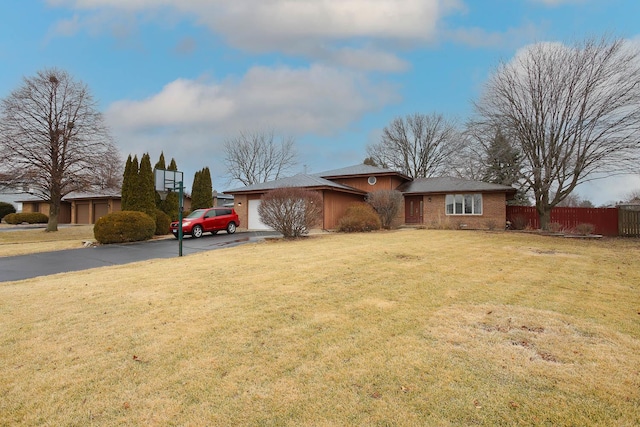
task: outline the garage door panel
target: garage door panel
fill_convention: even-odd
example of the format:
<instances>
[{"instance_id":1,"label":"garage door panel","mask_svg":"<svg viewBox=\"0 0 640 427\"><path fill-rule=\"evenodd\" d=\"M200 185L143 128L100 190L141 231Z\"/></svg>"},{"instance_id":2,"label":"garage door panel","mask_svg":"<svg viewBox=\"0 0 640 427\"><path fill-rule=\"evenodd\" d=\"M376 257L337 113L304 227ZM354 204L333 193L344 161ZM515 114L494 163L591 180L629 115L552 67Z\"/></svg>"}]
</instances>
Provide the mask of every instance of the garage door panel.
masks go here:
<instances>
[{"instance_id":1,"label":"garage door panel","mask_svg":"<svg viewBox=\"0 0 640 427\"><path fill-rule=\"evenodd\" d=\"M270 230L272 229L261 221L259 216L258 209L261 203L260 199L248 200L248 229L255 230Z\"/></svg>"}]
</instances>

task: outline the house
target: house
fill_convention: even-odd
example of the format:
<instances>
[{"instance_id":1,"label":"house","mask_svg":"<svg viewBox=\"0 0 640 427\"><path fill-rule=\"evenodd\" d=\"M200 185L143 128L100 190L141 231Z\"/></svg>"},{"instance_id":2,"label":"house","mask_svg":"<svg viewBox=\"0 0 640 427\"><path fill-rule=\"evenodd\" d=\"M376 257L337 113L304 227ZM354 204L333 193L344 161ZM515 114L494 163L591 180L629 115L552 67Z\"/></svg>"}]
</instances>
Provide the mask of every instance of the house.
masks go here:
<instances>
[{"instance_id":1,"label":"house","mask_svg":"<svg viewBox=\"0 0 640 427\"><path fill-rule=\"evenodd\" d=\"M513 187L448 177L413 179L397 171L362 164L311 175L301 174L265 183L261 183L226 191L234 196L235 209L246 228L254 230L269 228L259 219L258 210L262 195L275 188L292 187L299 187L319 192L323 201L323 229L335 229L348 206L357 202L363 202L368 193L380 190L398 190L404 194L404 204L396 222L400 224L477 229L502 228L506 222L506 200L517 192Z\"/></svg>"},{"instance_id":2,"label":"house","mask_svg":"<svg viewBox=\"0 0 640 427\"><path fill-rule=\"evenodd\" d=\"M62 198L58 219L58 224L94 224L101 217L109 213L121 210L121 196L119 190L106 190L100 193L82 193L76 192L70 193ZM49 216L49 202L33 197L32 198L20 200L22 204L22 212L39 212Z\"/></svg>"}]
</instances>

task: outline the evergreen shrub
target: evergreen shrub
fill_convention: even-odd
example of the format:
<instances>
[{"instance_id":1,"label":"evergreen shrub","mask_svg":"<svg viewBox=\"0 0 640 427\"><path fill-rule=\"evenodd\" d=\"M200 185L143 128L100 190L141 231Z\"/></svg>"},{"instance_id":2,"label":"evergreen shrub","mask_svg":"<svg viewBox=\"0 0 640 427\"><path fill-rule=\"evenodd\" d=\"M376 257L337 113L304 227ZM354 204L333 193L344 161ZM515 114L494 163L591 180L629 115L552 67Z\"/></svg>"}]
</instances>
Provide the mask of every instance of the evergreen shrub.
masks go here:
<instances>
[{"instance_id":1,"label":"evergreen shrub","mask_svg":"<svg viewBox=\"0 0 640 427\"><path fill-rule=\"evenodd\" d=\"M44 214L37 212L24 212L22 213L11 213L4 216L4 221L9 224L23 224L21 223L37 224L48 223L48 216Z\"/></svg>"},{"instance_id":2,"label":"evergreen shrub","mask_svg":"<svg viewBox=\"0 0 640 427\"><path fill-rule=\"evenodd\" d=\"M15 207L10 203L4 202L0 202L0 221L7 215L9 214L16 213Z\"/></svg>"},{"instance_id":3,"label":"evergreen shrub","mask_svg":"<svg viewBox=\"0 0 640 427\"><path fill-rule=\"evenodd\" d=\"M155 223L156 221L155 235L166 235L170 233L170 229L171 219L166 213L157 208L156 213Z\"/></svg>"},{"instance_id":4,"label":"evergreen shrub","mask_svg":"<svg viewBox=\"0 0 640 427\"><path fill-rule=\"evenodd\" d=\"M338 231L343 232L366 232L381 229L381 221L379 216L372 206L366 203L356 203L348 207L343 217L339 220L338 227Z\"/></svg>"},{"instance_id":5,"label":"evergreen shrub","mask_svg":"<svg viewBox=\"0 0 640 427\"><path fill-rule=\"evenodd\" d=\"M148 240L152 238L156 229L156 224L153 218L143 212L135 211L118 211L106 215L98 219L94 226L94 236L97 241L102 244L131 242Z\"/></svg>"}]
</instances>

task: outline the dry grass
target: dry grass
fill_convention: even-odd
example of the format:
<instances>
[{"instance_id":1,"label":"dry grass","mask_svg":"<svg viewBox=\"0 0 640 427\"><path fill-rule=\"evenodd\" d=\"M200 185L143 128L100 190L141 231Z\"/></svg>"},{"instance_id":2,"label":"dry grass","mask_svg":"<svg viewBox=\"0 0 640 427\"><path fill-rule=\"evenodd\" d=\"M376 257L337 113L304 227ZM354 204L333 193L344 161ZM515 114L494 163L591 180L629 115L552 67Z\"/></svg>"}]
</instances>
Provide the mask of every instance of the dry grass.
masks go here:
<instances>
[{"instance_id":1,"label":"dry grass","mask_svg":"<svg viewBox=\"0 0 640 427\"><path fill-rule=\"evenodd\" d=\"M94 241L93 228L90 224L85 226L76 226L60 228L57 232L47 232L42 229L32 229L4 230L0 231L0 257L10 256L67 249L73 249L82 247L83 241ZM8 228L4 223L2 228Z\"/></svg>"},{"instance_id":2,"label":"dry grass","mask_svg":"<svg viewBox=\"0 0 640 427\"><path fill-rule=\"evenodd\" d=\"M419 425L607 425L628 426L640 424L640 245L637 240L580 241L511 233L412 230L365 234L320 236L291 242L266 242L183 257L0 284L0 395L0 425L262 425L266 426Z\"/></svg>"}]
</instances>

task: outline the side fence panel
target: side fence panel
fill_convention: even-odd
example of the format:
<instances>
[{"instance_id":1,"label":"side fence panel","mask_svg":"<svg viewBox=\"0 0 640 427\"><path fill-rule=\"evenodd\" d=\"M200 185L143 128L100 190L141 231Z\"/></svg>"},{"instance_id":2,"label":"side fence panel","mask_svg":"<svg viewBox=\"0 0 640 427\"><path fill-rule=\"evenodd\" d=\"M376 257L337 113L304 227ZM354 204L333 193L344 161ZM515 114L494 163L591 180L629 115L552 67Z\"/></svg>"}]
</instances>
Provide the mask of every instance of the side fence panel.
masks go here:
<instances>
[{"instance_id":1,"label":"side fence panel","mask_svg":"<svg viewBox=\"0 0 640 427\"><path fill-rule=\"evenodd\" d=\"M558 207L552 209L550 221L553 223L559 223L563 229L571 230L576 228L580 224L588 223L594 225L594 233L609 236L615 236L619 235L619 210L616 208L576 208ZM537 211L535 207L519 206L507 206L507 220L511 222L516 228L524 228L539 229L540 227Z\"/></svg>"},{"instance_id":2,"label":"side fence panel","mask_svg":"<svg viewBox=\"0 0 640 427\"><path fill-rule=\"evenodd\" d=\"M640 211L635 210L623 209L619 209L619 235L627 237L640 237Z\"/></svg>"}]
</instances>

